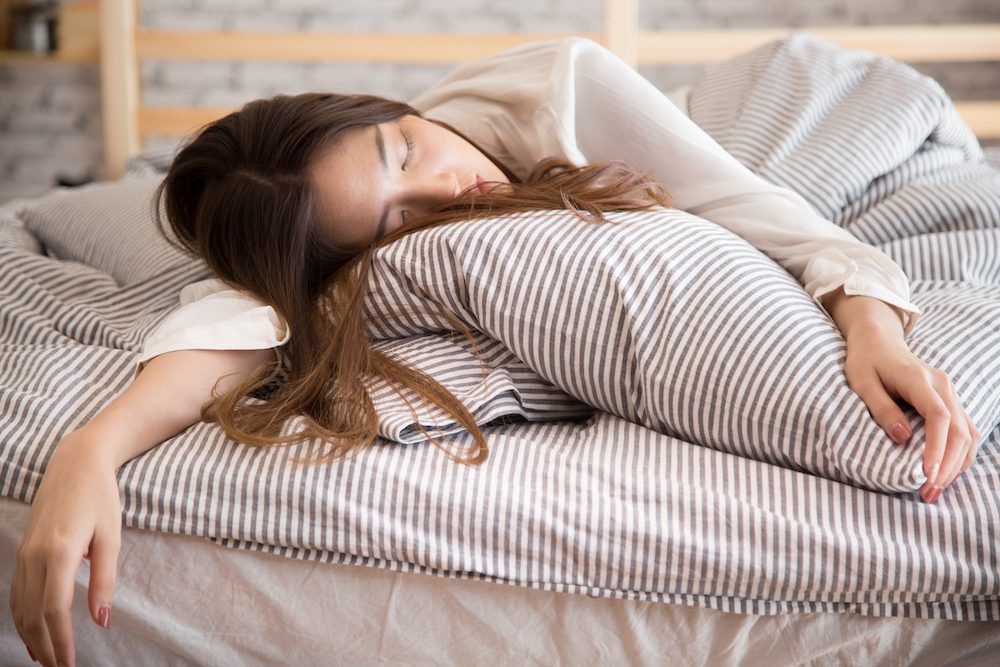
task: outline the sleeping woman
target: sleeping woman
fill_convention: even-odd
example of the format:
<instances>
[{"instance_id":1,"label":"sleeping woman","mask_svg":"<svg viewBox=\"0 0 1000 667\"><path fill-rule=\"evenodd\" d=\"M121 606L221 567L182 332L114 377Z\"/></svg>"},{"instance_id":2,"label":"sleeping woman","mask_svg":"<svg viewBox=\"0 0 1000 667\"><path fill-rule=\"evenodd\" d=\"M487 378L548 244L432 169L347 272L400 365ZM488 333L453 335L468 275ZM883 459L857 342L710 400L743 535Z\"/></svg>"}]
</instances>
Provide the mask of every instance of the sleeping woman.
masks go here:
<instances>
[{"instance_id":1,"label":"sleeping woman","mask_svg":"<svg viewBox=\"0 0 1000 667\"><path fill-rule=\"evenodd\" d=\"M416 230L480 217L538 209L571 209L592 214L669 205L710 220L741 236L784 267L835 323L847 341L845 376L877 422L897 444L907 442L912 429L896 398L913 405L926 422L923 499L931 503L973 462L980 438L947 375L912 354L905 339L920 312L910 301L908 278L888 256L816 214L800 195L756 177L696 125L677 104L606 49L586 39L572 38L528 44L464 65L408 104L370 96L314 93L257 100L201 129L177 154L159 190L167 218L159 223L186 249L205 261L216 277L185 288L182 304L146 342L133 383L89 422L65 436L47 464L18 551L9 600L16 626L32 657L47 665L76 664L70 615L74 577L82 557L90 559L89 606L94 622L109 628L121 534L121 509L116 469L200 420L216 420L232 439L252 446L268 446L320 437L341 454L375 439L377 420L362 380L373 373L407 386L447 410L474 435L478 451L462 462L478 463L485 457L485 440L468 411L437 383L374 351L366 338L361 295L374 251ZM280 428L292 415L304 415L304 430L283 435ZM260 402L244 398L269 384L274 389ZM864 289L844 286L850 277L863 278Z\"/></svg>"}]
</instances>

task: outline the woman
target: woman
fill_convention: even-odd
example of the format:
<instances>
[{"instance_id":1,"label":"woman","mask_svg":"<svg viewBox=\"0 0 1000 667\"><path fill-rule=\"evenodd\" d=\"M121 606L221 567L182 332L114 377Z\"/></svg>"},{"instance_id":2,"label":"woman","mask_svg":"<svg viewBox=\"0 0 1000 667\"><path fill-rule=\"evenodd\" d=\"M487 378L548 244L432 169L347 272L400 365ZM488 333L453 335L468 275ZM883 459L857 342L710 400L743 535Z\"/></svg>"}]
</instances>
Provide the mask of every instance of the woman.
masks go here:
<instances>
[{"instance_id":1,"label":"woman","mask_svg":"<svg viewBox=\"0 0 1000 667\"><path fill-rule=\"evenodd\" d=\"M476 436L477 449L466 462L478 463L485 455L485 441L466 409L430 379L373 352L364 337L360 294L373 250L415 230L480 215L535 208L572 208L590 211L644 208L668 203L666 187L672 204L736 231L787 269L831 316L847 340L846 378L890 437L902 445L911 429L894 396L913 404L927 422L924 499L931 503L974 459L979 438L946 375L915 358L904 341L920 311L910 302L906 277L888 257L815 214L800 196L757 178L723 150L666 97L610 52L588 40L572 38L523 46L463 66L408 105L365 96L308 95L257 101L205 128L175 159L162 187L168 222L181 245L203 258L219 278L185 288L183 304L145 344L136 381L86 425L66 436L52 456L36 495L18 556L10 600L16 625L30 652L48 666L75 661L69 613L73 579L81 556L91 558L89 604L94 621L108 628L121 526L116 468L201 419L216 419L232 437L252 445L279 444L319 435L340 453L375 436L375 415L360 380L375 372L407 385L451 412ZM272 349L284 354L288 373L267 401L248 405L239 399L264 385L279 367ZM292 414L306 415L303 432L280 437L280 425Z\"/></svg>"}]
</instances>

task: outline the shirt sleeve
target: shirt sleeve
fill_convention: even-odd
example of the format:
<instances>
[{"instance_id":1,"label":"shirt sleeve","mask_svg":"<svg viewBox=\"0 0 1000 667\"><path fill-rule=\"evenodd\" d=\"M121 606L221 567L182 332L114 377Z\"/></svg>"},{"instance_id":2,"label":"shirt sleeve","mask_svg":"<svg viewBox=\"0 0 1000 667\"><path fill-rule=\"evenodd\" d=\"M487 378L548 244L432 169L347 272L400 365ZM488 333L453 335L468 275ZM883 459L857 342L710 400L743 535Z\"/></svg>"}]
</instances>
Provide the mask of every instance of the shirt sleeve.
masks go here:
<instances>
[{"instance_id":1,"label":"shirt sleeve","mask_svg":"<svg viewBox=\"0 0 1000 667\"><path fill-rule=\"evenodd\" d=\"M908 335L921 311L910 301L909 279L887 255L816 213L799 194L758 177L721 147L674 103L685 101L687 91L677 91L669 98L606 48L586 38L573 37L525 44L461 65L410 103L427 118L443 121L464 134L524 178L538 160L554 155L579 165L619 158L644 171L670 191L675 206L723 226L764 252L803 284L805 290L826 313L820 298L842 286L846 294L871 296L889 304L899 316Z\"/></svg>"},{"instance_id":2,"label":"shirt sleeve","mask_svg":"<svg viewBox=\"0 0 1000 667\"><path fill-rule=\"evenodd\" d=\"M563 157L577 163L581 158L577 154L565 156L566 142L558 134L546 103L554 88L552 77L561 71L560 58L565 51L566 39L555 39L525 43L495 54L461 64L409 102L424 118L440 121L457 130L506 166L521 180L525 180L537 162L548 157Z\"/></svg>"},{"instance_id":3,"label":"shirt sleeve","mask_svg":"<svg viewBox=\"0 0 1000 667\"><path fill-rule=\"evenodd\" d=\"M547 105L560 134L575 145L565 151L571 155L576 151L588 163L621 158L663 185L671 193L674 206L719 224L747 240L795 276L825 313L821 298L841 286L847 295L866 295L890 304L901 318L907 336L921 311L911 302L908 278L899 266L883 252L816 213L800 194L766 181L741 164L644 77L603 46L581 37L564 39L566 52L554 61L558 70L550 77L556 87Z\"/></svg>"},{"instance_id":4,"label":"shirt sleeve","mask_svg":"<svg viewBox=\"0 0 1000 667\"><path fill-rule=\"evenodd\" d=\"M286 343L290 336L289 327L271 306L263 303L244 292L233 289L218 279L210 279L186 286L180 293L180 307L169 315L144 341L142 351L136 359L133 378L138 375L151 358L167 352L186 349L213 349L244 350L278 348ZM279 360L282 352L276 349Z\"/></svg>"}]
</instances>

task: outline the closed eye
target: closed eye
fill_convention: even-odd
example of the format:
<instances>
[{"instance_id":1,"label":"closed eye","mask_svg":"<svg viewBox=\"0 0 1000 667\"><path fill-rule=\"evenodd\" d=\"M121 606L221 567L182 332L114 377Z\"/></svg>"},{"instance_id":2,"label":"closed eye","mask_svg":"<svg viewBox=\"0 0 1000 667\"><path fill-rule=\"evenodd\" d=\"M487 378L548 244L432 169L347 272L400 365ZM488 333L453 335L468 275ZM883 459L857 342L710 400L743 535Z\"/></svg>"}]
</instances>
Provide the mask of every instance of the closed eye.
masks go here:
<instances>
[{"instance_id":1,"label":"closed eye","mask_svg":"<svg viewBox=\"0 0 1000 667\"><path fill-rule=\"evenodd\" d=\"M412 160L412 154L414 146L414 143L409 134L400 127L400 131L404 138L406 142L407 148L407 154L402 166L402 169L404 172Z\"/></svg>"}]
</instances>

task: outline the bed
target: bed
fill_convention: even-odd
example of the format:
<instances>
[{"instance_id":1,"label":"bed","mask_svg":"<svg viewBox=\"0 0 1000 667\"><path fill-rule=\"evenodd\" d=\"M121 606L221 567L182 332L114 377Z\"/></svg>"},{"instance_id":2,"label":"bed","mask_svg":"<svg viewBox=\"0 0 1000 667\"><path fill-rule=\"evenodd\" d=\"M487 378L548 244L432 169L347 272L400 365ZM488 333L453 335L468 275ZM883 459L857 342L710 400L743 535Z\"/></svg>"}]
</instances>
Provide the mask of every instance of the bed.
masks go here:
<instances>
[{"instance_id":1,"label":"bed","mask_svg":"<svg viewBox=\"0 0 1000 667\"><path fill-rule=\"evenodd\" d=\"M86 610L88 561L78 571L72 619L80 664L662 664L993 664L1000 653L1000 390L991 355L960 342L951 357L975 400L984 436L976 466L932 507L904 488L874 490L830 470L784 465L706 445L692 426L689 438L666 434L581 402L496 345L488 402L477 413L490 444L490 458L479 468L457 466L421 438L411 422L386 419L384 437L352 462L302 469L289 460L314 453L307 445L259 452L227 440L213 424L198 424L119 470L123 502L123 539L111 632L95 627ZM303 35L190 37L137 29L130 3L101 3L107 173L120 181L13 203L0 210L3 306L0 574L8 581L32 495L59 436L84 422L130 382L140 341L176 307L179 290L209 275L205 267L154 244L143 203L170 158L170 151L143 149L143 134L183 133L224 110L145 109L140 106L136 64L142 56L401 60L418 51L440 62L457 62L542 36L410 35L398 51L384 51L376 36L337 41ZM871 49L899 59L997 59L1000 27L811 31L829 42L781 30L682 35L637 32L634 3L608 2L600 41L632 63L692 58L692 43L716 52L720 65L673 98L734 155L774 181L817 183L815 168L858 186L849 193L817 187L806 193L811 204L895 258L907 270L926 317L922 342L956 337L933 317L969 293L969 322L1000 307L1000 155L980 152L970 125L982 140L998 137L996 101L950 107L930 83L916 79L881 111L888 124L900 107L928 109L908 143L892 136L897 170L871 165L865 170L812 158L810 167L793 161L830 128L796 134L798 114L775 130L725 106L739 99L745 113L778 92L787 68L827 54L835 70L848 58L864 71L850 92L898 79L898 66L835 47ZM418 362L431 346L442 346L427 368L459 390L469 378L442 364L464 351L459 340L410 338L395 349ZM30 664L8 616L4 614L0 663ZM819 115L864 109L845 92ZM727 82L746 79L757 72L753 87L734 92ZM754 128L762 131L755 143L741 141ZM982 324L982 342L1000 333ZM924 43L924 55L898 49Z\"/></svg>"}]
</instances>

